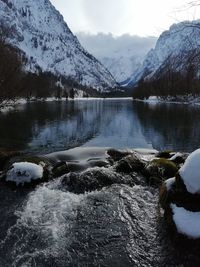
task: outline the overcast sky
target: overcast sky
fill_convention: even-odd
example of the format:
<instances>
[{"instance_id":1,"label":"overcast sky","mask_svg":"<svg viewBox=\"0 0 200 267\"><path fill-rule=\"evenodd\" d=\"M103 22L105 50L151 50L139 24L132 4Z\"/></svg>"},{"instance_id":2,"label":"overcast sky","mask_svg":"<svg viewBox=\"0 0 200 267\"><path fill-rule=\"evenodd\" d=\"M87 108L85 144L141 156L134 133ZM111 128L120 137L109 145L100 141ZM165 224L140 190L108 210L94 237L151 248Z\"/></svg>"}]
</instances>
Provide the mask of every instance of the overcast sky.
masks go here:
<instances>
[{"instance_id":1,"label":"overcast sky","mask_svg":"<svg viewBox=\"0 0 200 267\"><path fill-rule=\"evenodd\" d=\"M180 11L180 9L184 9L185 3L190 0L51 0L51 1L64 17L66 22L74 33L84 31L92 34L96 34L100 32L105 33L111 33L117 36L128 33L132 35L147 36L157 36L164 30L168 29L170 25L177 21L200 18L200 14L199 10L187 9L184 11Z\"/></svg>"}]
</instances>

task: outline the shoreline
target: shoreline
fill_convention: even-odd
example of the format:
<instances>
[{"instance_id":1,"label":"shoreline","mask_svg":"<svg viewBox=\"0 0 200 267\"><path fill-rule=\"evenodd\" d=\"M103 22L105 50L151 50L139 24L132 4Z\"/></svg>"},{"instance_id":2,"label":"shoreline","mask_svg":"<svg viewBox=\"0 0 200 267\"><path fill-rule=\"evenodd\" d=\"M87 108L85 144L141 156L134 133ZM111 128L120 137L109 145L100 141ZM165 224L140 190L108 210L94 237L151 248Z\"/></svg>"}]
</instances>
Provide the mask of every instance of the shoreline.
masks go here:
<instances>
[{"instance_id":1,"label":"shoreline","mask_svg":"<svg viewBox=\"0 0 200 267\"><path fill-rule=\"evenodd\" d=\"M8 112L13 110L18 106L20 106L28 103L45 102L59 102L76 101L86 101L99 100L103 101L104 100L132 100L132 97L118 97L120 98L115 97L111 98L112 97L107 98L101 97L89 97L87 98L83 97L67 98L69 99L64 98L58 99L54 97L49 97L45 99L38 99L32 98L34 99L27 100L23 98L18 99L15 101L14 102L12 101L5 103L5 105L0 106L0 113Z\"/></svg>"},{"instance_id":2,"label":"shoreline","mask_svg":"<svg viewBox=\"0 0 200 267\"><path fill-rule=\"evenodd\" d=\"M199 96L198 98L189 99L188 97L188 100L184 99L184 97L181 101L181 99L177 100L173 100L172 98L168 100L159 99L159 97L155 97L153 96L143 100L141 99L133 98L133 101L146 103L154 105L159 104L177 104L181 105L179 104L186 105L193 105L200 106L200 100Z\"/></svg>"}]
</instances>

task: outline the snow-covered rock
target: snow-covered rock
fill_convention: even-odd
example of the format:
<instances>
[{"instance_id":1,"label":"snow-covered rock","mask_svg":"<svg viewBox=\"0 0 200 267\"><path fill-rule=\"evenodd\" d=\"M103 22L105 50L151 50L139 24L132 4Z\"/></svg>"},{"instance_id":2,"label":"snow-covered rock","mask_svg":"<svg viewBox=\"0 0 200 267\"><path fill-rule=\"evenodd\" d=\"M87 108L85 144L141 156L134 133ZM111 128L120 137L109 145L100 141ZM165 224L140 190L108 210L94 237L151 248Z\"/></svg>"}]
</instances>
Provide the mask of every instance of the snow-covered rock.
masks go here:
<instances>
[{"instance_id":1,"label":"snow-covered rock","mask_svg":"<svg viewBox=\"0 0 200 267\"><path fill-rule=\"evenodd\" d=\"M200 148L189 155L184 164L179 170L175 177L167 180L163 184L160 190L160 194L159 199L161 206L164 209L167 220L167 222L170 226L174 225L177 232L189 238L196 239L200 239L200 174L199 170L200 162Z\"/></svg>"},{"instance_id":2,"label":"snow-covered rock","mask_svg":"<svg viewBox=\"0 0 200 267\"><path fill-rule=\"evenodd\" d=\"M17 186L21 184L24 185L24 183L29 183L33 180L43 179L43 166L28 162L17 162L19 163L14 163L11 168L7 173L6 177L6 181L13 182L17 185Z\"/></svg>"},{"instance_id":3,"label":"snow-covered rock","mask_svg":"<svg viewBox=\"0 0 200 267\"><path fill-rule=\"evenodd\" d=\"M169 58L173 59L174 70L178 70L180 71L184 70L184 58L187 59L187 57L191 52L195 50L199 51L200 41L200 19L195 21L187 21L172 25L169 30L162 33L157 42L155 48L150 50L145 59L141 67L136 70L133 74L131 81L129 82L129 86L133 86L137 84L141 79L152 79L157 77L162 69L169 63ZM199 65L197 61L196 63L199 69Z\"/></svg>"},{"instance_id":4,"label":"snow-covered rock","mask_svg":"<svg viewBox=\"0 0 200 267\"><path fill-rule=\"evenodd\" d=\"M34 72L36 70L38 65L43 71L49 71L57 75L61 75L72 78L83 85L89 86L95 88L100 91L114 89L117 85L115 80L106 68L94 57L85 50L80 44L77 38L72 33L65 22L62 16L52 5L49 0L0 0L0 21L7 25L12 31L12 35L10 38L9 42L23 51L28 59L26 68Z\"/></svg>"},{"instance_id":5,"label":"snow-covered rock","mask_svg":"<svg viewBox=\"0 0 200 267\"><path fill-rule=\"evenodd\" d=\"M178 232L187 236L187 237L195 239L200 238L200 212L195 212L189 211L185 209L182 207L178 207L174 204L171 204L171 206L173 214L173 219L174 221Z\"/></svg>"},{"instance_id":6,"label":"snow-covered rock","mask_svg":"<svg viewBox=\"0 0 200 267\"><path fill-rule=\"evenodd\" d=\"M179 171L179 173L187 189L187 191L193 194L198 193L200 193L200 149L199 149L190 154L190 155L185 162L185 164L183 165Z\"/></svg>"}]
</instances>

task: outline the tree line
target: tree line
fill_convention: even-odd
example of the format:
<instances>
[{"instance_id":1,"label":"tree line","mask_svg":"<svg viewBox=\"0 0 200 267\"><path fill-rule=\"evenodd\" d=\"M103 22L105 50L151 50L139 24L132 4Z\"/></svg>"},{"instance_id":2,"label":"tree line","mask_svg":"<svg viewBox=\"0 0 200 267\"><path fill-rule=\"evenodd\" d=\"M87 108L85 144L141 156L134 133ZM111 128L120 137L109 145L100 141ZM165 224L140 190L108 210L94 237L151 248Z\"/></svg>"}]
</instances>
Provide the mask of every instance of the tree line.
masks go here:
<instances>
[{"instance_id":1,"label":"tree line","mask_svg":"<svg viewBox=\"0 0 200 267\"><path fill-rule=\"evenodd\" d=\"M35 98L40 99L44 99L48 97L54 97L58 98L65 97L66 99L69 97L74 98L77 90L83 91L83 97L94 96L100 96L100 94L94 89L80 84L70 77L58 76L50 72L46 72L42 71L40 67L36 66L34 72L26 70L28 60L25 54L17 48L9 44L9 38L12 38L14 34L14 29L10 28L6 25L0 21L0 106L6 104L7 102L14 101L21 97L27 99L27 100Z\"/></svg>"},{"instance_id":2,"label":"tree line","mask_svg":"<svg viewBox=\"0 0 200 267\"><path fill-rule=\"evenodd\" d=\"M191 95L194 97L200 96L200 82L199 71L200 53L199 49L193 49L188 52L187 55L183 54L175 57L170 56L153 76L153 77L148 79L148 76L146 79L142 78L138 83L136 87L132 89L134 98L145 99L151 96L157 96L164 99L168 97L168 96L173 97Z\"/></svg>"}]
</instances>

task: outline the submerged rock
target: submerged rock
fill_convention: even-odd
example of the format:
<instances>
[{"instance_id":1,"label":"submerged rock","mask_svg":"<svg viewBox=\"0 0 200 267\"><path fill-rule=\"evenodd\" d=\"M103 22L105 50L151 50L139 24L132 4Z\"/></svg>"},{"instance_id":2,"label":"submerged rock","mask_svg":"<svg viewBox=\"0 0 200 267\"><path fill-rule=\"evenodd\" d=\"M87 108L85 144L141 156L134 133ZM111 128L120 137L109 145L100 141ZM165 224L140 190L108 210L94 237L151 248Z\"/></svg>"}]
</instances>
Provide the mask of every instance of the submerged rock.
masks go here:
<instances>
[{"instance_id":1,"label":"submerged rock","mask_svg":"<svg viewBox=\"0 0 200 267\"><path fill-rule=\"evenodd\" d=\"M110 169L106 168L101 168L97 167L95 168L91 168L87 170L80 173L77 173L73 172L66 175L62 177L62 187L66 189L68 191L79 194L86 192L97 190L101 189L101 188L109 186L113 184L125 184L131 186L138 184L138 175L134 173L130 175L124 175L117 173L114 171Z\"/></svg>"}]
</instances>

